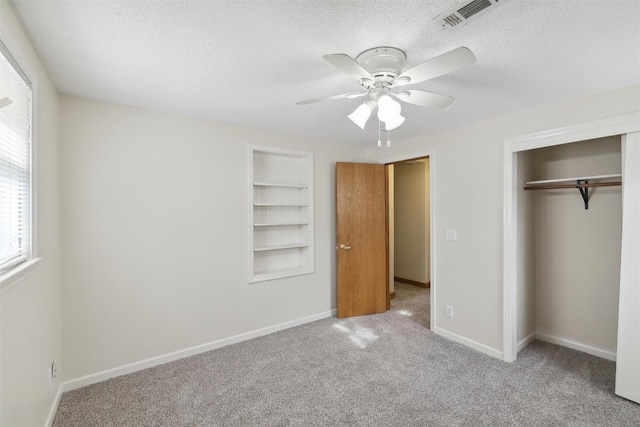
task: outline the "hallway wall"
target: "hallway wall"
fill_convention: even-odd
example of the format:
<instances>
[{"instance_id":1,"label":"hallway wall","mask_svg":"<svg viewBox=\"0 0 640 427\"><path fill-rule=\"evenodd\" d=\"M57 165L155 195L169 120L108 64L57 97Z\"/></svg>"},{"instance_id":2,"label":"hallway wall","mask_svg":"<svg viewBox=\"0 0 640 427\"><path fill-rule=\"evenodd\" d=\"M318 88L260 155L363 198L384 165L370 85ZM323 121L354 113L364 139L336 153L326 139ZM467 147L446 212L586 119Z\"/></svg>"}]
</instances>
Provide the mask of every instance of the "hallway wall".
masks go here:
<instances>
[{"instance_id":1,"label":"hallway wall","mask_svg":"<svg viewBox=\"0 0 640 427\"><path fill-rule=\"evenodd\" d=\"M429 268L430 258L429 171L429 162L426 160L397 163L394 168L395 183L394 188L394 204L395 218L394 222L395 272L396 277L426 284L430 281L430 272Z\"/></svg>"}]
</instances>

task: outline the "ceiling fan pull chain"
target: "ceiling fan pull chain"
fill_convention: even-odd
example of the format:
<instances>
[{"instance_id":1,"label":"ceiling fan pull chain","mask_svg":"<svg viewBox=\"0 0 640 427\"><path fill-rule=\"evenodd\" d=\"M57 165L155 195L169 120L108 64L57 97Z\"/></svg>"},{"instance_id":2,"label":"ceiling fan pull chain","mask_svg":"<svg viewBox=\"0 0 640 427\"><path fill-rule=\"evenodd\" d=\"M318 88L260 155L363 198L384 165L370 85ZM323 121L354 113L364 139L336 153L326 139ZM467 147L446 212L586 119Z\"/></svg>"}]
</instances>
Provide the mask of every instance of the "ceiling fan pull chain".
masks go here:
<instances>
[{"instance_id":1,"label":"ceiling fan pull chain","mask_svg":"<svg viewBox=\"0 0 640 427\"><path fill-rule=\"evenodd\" d=\"M390 135L390 131L387 131L387 148L390 148L391 146Z\"/></svg>"},{"instance_id":2,"label":"ceiling fan pull chain","mask_svg":"<svg viewBox=\"0 0 640 427\"><path fill-rule=\"evenodd\" d=\"M380 148L382 146L381 139L381 134L380 136L381 128L381 124L379 119L378 132L378 147Z\"/></svg>"}]
</instances>

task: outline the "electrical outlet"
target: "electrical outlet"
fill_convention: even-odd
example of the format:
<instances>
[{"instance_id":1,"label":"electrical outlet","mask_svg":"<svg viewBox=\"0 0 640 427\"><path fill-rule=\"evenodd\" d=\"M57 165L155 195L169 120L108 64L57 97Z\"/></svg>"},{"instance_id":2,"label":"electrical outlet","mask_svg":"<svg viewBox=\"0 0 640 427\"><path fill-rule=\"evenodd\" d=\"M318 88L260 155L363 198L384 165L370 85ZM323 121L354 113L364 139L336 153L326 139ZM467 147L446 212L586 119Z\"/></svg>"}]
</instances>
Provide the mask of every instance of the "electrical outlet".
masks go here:
<instances>
[{"instance_id":1,"label":"electrical outlet","mask_svg":"<svg viewBox=\"0 0 640 427\"><path fill-rule=\"evenodd\" d=\"M53 382L57 376L57 372L58 368L57 361L54 360L50 365L48 371L48 382L49 388L51 388L53 383Z\"/></svg>"},{"instance_id":2,"label":"electrical outlet","mask_svg":"<svg viewBox=\"0 0 640 427\"><path fill-rule=\"evenodd\" d=\"M453 307L448 305L446 307L446 316L448 317L452 317L454 316L453 311Z\"/></svg>"},{"instance_id":3,"label":"electrical outlet","mask_svg":"<svg viewBox=\"0 0 640 427\"><path fill-rule=\"evenodd\" d=\"M456 230L450 229L446 229L445 234L445 239L448 240L454 241L457 240L457 234Z\"/></svg>"}]
</instances>

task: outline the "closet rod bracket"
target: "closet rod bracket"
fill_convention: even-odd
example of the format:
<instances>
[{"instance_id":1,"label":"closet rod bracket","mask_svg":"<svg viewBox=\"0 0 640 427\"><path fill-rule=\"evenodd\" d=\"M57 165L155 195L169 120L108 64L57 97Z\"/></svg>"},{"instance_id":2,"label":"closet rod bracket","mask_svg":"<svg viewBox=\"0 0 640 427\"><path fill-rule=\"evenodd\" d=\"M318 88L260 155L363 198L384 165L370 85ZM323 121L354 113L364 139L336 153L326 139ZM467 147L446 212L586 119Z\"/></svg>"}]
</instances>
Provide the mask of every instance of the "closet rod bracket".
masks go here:
<instances>
[{"instance_id":1,"label":"closet rod bracket","mask_svg":"<svg viewBox=\"0 0 640 427\"><path fill-rule=\"evenodd\" d=\"M588 208L589 196L589 187L583 187L584 184L588 184L588 180L577 180L576 183L576 188L580 191L582 198L584 202L585 210L589 209Z\"/></svg>"}]
</instances>

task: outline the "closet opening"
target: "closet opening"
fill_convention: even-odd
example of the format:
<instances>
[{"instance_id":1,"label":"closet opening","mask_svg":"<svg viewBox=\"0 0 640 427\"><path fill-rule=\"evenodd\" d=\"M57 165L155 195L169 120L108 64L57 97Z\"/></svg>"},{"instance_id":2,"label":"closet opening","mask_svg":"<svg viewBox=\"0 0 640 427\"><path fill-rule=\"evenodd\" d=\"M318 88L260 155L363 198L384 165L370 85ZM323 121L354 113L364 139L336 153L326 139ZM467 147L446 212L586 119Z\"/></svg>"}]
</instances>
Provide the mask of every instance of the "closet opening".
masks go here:
<instances>
[{"instance_id":1,"label":"closet opening","mask_svg":"<svg viewBox=\"0 0 640 427\"><path fill-rule=\"evenodd\" d=\"M517 352L536 339L549 342L615 361L617 338L618 306L620 277L622 218L622 185L609 185L621 177L621 136L603 138L517 152L518 245L521 274L518 281L517 294ZM589 187L582 187L587 180Z\"/></svg>"},{"instance_id":2,"label":"closet opening","mask_svg":"<svg viewBox=\"0 0 640 427\"><path fill-rule=\"evenodd\" d=\"M637 302L640 298L640 269L637 261L640 257L640 113L633 113L505 139L504 152L504 172L503 309L503 359L508 362L515 361L518 351L535 338L549 341L616 361L615 394L640 404L640 314L637 309ZM584 198L574 190L553 188L542 191L524 191L526 183L575 177L578 182L619 173L622 185L598 186L589 192L586 205ZM575 213L568 216L561 212L573 209ZM568 175L554 177L560 171Z\"/></svg>"}]
</instances>

